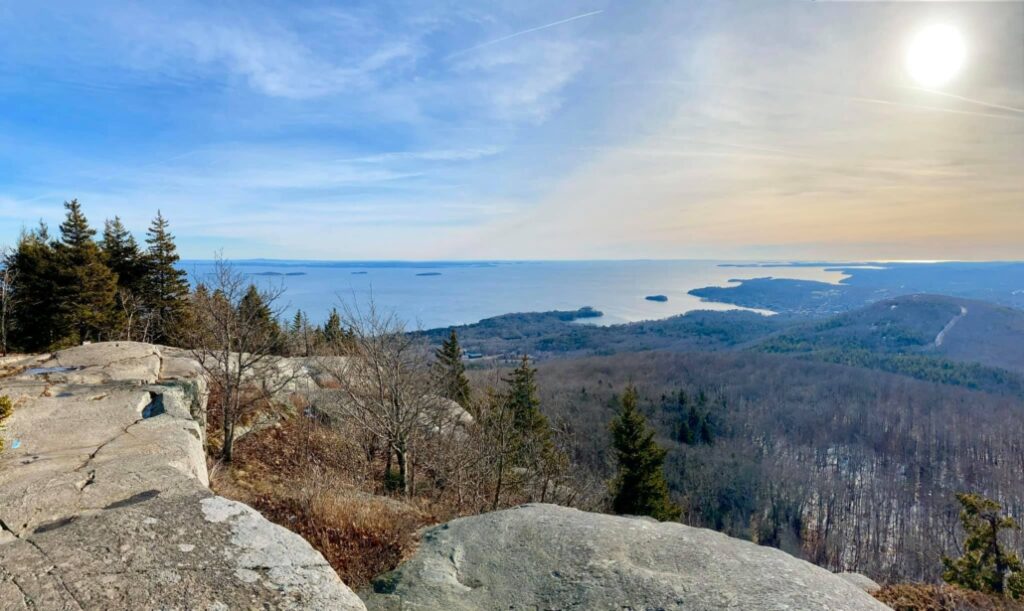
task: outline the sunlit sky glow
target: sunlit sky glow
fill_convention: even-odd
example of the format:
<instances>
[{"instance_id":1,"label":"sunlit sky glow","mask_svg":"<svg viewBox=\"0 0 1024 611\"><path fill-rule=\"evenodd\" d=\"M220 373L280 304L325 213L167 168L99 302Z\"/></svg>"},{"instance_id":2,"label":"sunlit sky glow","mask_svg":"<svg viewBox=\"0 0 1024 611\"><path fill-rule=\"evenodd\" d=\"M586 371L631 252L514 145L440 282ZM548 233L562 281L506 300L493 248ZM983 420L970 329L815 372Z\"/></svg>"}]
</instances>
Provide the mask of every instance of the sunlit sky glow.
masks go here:
<instances>
[{"instance_id":1,"label":"sunlit sky glow","mask_svg":"<svg viewBox=\"0 0 1024 611\"><path fill-rule=\"evenodd\" d=\"M221 247L228 257L351 259L615 258L1024 259L1024 2L807 2L799 0L660 2L478 2L444 1L153 3L90 2L1 3L0 17L0 245L13 243L22 227L60 220L62 200L78 196L94 224L117 213L140 235L158 207L170 218L184 256L206 258ZM963 45L958 67L912 60L914 36L936 23L955 31Z\"/></svg>"}]
</instances>

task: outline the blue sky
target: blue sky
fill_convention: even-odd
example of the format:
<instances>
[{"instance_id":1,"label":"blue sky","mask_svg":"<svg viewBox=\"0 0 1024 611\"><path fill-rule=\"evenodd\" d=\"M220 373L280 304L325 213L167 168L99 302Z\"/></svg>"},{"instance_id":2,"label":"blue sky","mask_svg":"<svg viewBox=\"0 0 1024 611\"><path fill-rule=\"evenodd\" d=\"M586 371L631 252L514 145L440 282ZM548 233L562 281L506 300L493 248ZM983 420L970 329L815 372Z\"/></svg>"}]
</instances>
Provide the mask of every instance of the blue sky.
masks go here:
<instances>
[{"instance_id":1,"label":"blue sky","mask_svg":"<svg viewBox=\"0 0 1024 611\"><path fill-rule=\"evenodd\" d=\"M1024 258L1024 3L814 3L797 0L634 2L176 2L99 2L2 3L0 11L0 243L9 243L40 218L56 224L64 200L77 196L95 225L117 213L140 235L158 207L171 220L184 256L205 258L221 248L228 257L348 259L574 258ZM902 65L905 43L916 28L939 22L955 25L968 43L968 62L956 80L939 92L915 90Z\"/></svg>"}]
</instances>

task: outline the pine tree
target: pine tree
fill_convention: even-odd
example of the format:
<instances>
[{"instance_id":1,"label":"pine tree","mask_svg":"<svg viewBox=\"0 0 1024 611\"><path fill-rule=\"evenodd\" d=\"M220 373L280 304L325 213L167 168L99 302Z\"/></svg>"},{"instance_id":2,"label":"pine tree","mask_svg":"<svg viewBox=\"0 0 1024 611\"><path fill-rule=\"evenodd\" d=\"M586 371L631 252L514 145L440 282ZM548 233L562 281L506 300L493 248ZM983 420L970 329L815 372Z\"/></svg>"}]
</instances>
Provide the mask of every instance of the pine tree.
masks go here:
<instances>
[{"instance_id":1,"label":"pine tree","mask_svg":"<svg viewBox=\"0 0 1024 611\"><path fill-rule=\"evenodd\" d=\"M151 332L154 343L168 343L173 340L180 325L187 315L187 299L190 291L185 272L175 267L179 260L173 235L169 231L169 224L159 211L147 232L146 275L143 283L145 287L144 301L151 317Z\"/></svg>"},{"instance_id":2,"label":"pine tree","mask_svg":"<svg viewBox=\"0 0 1024 611\"><path fill-rule=\"evenodd\" d=\"M89 225L76 199L64 203L67 211L65 221L60 225L61 238L55 247L58 265L61 337L57 344L66 344L107 339L114 330L117 320L116 296L117 288L117 277L104 262L102 253L93 239L96 233Z\"/></svg>"},{"instance_id":3,"label":"pine tree","mask_svg":"<svg viewBox=\"0 0 1024 611\"><path fill-rule=\"evenodd\" d=\"M617 514L649 516L659 520L677 520L682 511L670 501L663 469L666 453L654 440L654 432L649 429L645 417L638 411L636 389L630 385L622 397L619 414L611 423L614 450L618 464L618 472L612 483L612 508Z\"/></svg>"},{"instance_id":4,"label":"pine tree","mask_svg":"<svg viewBox=\"0 0 1024 611\"><path fill-rule=\"evenodd\" d=\"M956 560L944 556L942 560L945 569L942 576L946 582L969 589L1000 595L1007 594L1014 598L1024 598L1024 566L1016 554L1009 551L999 540L999 533L1004 530L1016 530L1020 528L1012 517L1002 515L1000 505L995 501L976 494L959 493L955 496L961 505L960 520L967 536L963 546L963 555Z\"/></svg>"},{"instance_id":5,"label":"pine tree","mask_svg":"<svg viewBox=\"0 0 1024 611\"><path fill-rule=\"evenodd\" d=\"M452 328L449 338L443 342L441 347L435 351L436 362L435 366L439 383L441 396L451 400L465 407L469 405L470 395L470 385L465 373L465 368L462 358L462 350L459 344L456 331Z\"/></svg>"}]
</instances>

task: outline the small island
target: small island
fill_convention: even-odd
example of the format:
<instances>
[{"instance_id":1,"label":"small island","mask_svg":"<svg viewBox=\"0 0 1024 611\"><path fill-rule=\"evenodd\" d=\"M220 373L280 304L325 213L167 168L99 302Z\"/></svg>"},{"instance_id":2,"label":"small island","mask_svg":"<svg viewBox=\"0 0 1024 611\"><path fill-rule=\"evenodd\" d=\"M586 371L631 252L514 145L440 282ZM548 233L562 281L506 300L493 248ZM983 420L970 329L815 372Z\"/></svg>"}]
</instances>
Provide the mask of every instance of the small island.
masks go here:
<instances>
[{"instance_id":1,"label":"small island","mask_svg":"<svg viewBox=\"0 0 1024 611\"><path fill-rule=\"evenodd\" d=\"M646 300L656 302L667 302L669 298L665 295L657 294L659 295L649 295L645 297Z\"/></svg>"},{"instance_id":2,"label":"small island","mask_svg":"<svg viewBox=\"0 0 1024 611\"><path fill-rule=\"evenodd\" d=\"M417 273L416 276L439 276L443 274L440 272L423 272L421 273Z\"/></svg>"},{"instance_id":3,"label":"small island","mask_svg":"<svg viewBox=\"0 0 1024 611\"><path fill-rule=\"evenodd\" d=\"M365 275L369 273L366 271L352 271L351 274L354 275Z\"/></svg>"},{"instance_id":4,"label":"small island","mask_svg":"<svg viewBox=\"0 0 1024 611\"><path fill-rule=\"evenodd\" d=\"M272 271L267 271L263 272L255 272L250 275L257 276L270 276L274 277L289 276L303 276L307 274L304 272L289 272L285 273Z\"/></svg>"},{"instance_id":5,"label":"small island","mask_svg":"<svg viewBox=\"0 0 1024 611\"><path fill-rule=\"evenodd\" d=\"M571 322L580 319L595 318L599 318L603 316L603 312L597 310L590 306L585 306L575 311L554 312L560 320Z\"/></svg>"}]
</instances>

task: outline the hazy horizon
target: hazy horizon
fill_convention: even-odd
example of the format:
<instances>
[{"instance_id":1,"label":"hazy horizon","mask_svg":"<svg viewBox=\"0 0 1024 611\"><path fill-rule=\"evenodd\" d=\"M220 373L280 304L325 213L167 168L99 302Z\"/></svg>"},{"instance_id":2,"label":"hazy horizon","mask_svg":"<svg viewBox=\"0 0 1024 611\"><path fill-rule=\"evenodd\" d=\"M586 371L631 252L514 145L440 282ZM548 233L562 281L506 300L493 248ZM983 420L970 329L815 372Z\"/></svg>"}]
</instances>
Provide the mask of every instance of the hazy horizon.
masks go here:
<instances>
[{"instance_id":1,"label":"hazy horizon","mask_svg":"<svg viewBox=\"0 0 1024 611\"><path fill-rule=\"evenodd\" d=\"M332 260L1024 260L1024 26L1024 3L720 1L640 5L597 0L556 3L330 2L136 5L120 0L40 6L6 5L0 13L0 243L8 246L41 218L56 227L64 200L78 197L94 226L118 214L139 238L158 208L167 216L185 258L227 257ZM917 40L940 27L939 42L918 51Z\"/></svg>"}]
</instances>

